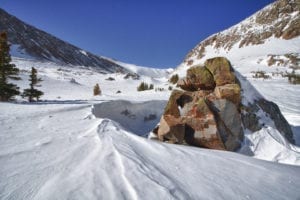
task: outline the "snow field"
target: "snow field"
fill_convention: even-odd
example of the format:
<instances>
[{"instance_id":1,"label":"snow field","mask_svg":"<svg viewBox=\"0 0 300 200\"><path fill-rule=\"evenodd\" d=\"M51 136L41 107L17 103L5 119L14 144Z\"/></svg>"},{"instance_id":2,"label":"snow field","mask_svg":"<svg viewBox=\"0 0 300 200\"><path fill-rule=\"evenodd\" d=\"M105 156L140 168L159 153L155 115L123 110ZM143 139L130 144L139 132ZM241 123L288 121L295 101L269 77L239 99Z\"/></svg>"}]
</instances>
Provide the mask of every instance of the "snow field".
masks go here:
<instances>
[{"instance_id":1,"label":"snow field","mask_svg":"<svg viewBox=\"0 0 300 200\"><path fill-rule=\"evenodd\" d=\"M2 124L0 154L0 199L7 199L163 199L286 199L299 199L298 189L300 185L299 167L279 164L263 161L231 152L218 151L161 143L137 136L124 130L115 122L108 119L98 119L91 115L92 104L50 104L32 105L1 103L0 107L2 111L0 118ZM20 126L10 126L18 120Z\"/></svg>"},{"instance_id":2,"label":"snow field","mask_svg":"<svg viewBox=\"0 0 300 200\"><path fill-rule=\"evenodd\" d=\"M299 164L299 157L298 148L285 143L274 130L269 127L251 135L246 135L249 149L243 153L248 155L252 151L251 157L232 152L218 151L163 143L147 139L136 135L146 136L147 132L152 129L159 119L170 93L167 89L162 92L149 91L137 92L136 87L143 80L156 86L167 88L166 77L151 78L146 74L139 80L124 80L122 74L102 74L94 70L78 67L59 66L52 63L43 63L27 60L15 59L14 61L22 70L22 81L17 82L21 88L26 88L28 72L32 66L37 68L40 76L44 79L41 90L46 93L41 102L29 104L22 99L18 99L18 103L0 103L0 166L0 199L299 199L300 174L299 166L285 165L275 163ZM92 96L92 89L96 82L100 84L102 95L96 97ZM254 93L245 100L250 101L258 93ZM106 81L107 77L113 77L116 81ZM259 160L252 157L274 161L270 162ZM156 119L149 117L150 114L156 115ZM122 94L116 94L116 90L121 90ZM152 120L144 121L145 116Z\"/></svg>"}]
</instances>

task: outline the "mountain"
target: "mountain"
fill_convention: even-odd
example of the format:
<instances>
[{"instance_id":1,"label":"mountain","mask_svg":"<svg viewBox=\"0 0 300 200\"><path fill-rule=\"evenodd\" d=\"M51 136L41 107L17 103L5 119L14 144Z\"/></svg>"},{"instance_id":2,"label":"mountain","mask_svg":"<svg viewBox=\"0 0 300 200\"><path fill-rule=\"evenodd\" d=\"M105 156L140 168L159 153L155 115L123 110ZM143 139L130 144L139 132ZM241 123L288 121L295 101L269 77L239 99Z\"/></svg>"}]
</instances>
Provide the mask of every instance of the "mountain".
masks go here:
<instances>
[{"instance_id":1,"label":"mountain","mask_svg":"<svg viewBox=\"0 0 300 200\"><path fill-rule=\"evenodd\" d=\"M233 199L299 199L300 175L300 148L289 143L281 134L274 121L274 116L278 118L278 110L263 105L251 106L253 101L263 98L248 81L254 84L257 89L276 100L291 124L299 126L299 85L291 85L286 78L278 76L268 79L252 78L251 70L267 70L268 74L277 70L292 70L288 65L277 66L278 60L273 67L267 67L268 53L272 52L277 55L288 52L299 52L299 41L296 37L289 40L273 38L260 45L251 45L240 48L233 47L230 52L206 47L206 57L212 57L221 54L229 58L234 68L236 78L240 81L242 103L241 112L248 114L252 126L260 125L259 130L251 132L244 127L245 139L239 152L221 151L153 141L145 137L158 122L171 93L171 88L176 86L168 82L169 71L160 71L110 60L139 75L133 74L127 80L122 73L103 73L95 67L79 67L51 62L47 62L31 59L14 57L13 62L20 70L21 80L13 82L22 90L29 87L30 67L34 66L38 72L38 77L42 78L40 90L44 92L40 102L30 103L18 96L16 102L0 102L0 200L17 199L161 199L206 199L210 200ZM137 91L137 87L142 81L154 85L155 90ZM174 72L182 76L190 66L183 62ZM101 96L93 96L93 86L98 82L102 92ZM206 58L191 58L195 64L200 63ZM284 59L282 55L274 58ZM38 58L42 60L50 60L45 58Z\"/></svg>"},{"instance_id":2,"label":"mountain","mask_svg":"<svg viewBox=\"0 0 300 200\"><path fill-rule=\"evenodd\" d=\"M300 69L300 0L278 0L262 9L246 19L228 29L212 35L195 46L187 55L182 63L174 70L173 74L178 74L182 77L186 75L186 70L192 66L204 64L205 60L215 57L222 56L229 59L234 69L252 84L261 94L265 98L276 103L279 107L282 113L292 127L296 143L300 145L300 89L299 85Z\"/></svg>"},{"instance_id":3,"label":"mountain","mask_svg":"<svg viewBox=\"0 0 300 200\"><path fill-rule=\"evenodd\" d=\"M44 61L52 61L59 64L66 65L72 65L94 67L105 72L128 71L116 63L83 50L75 46L57 38L24 22L13 16L8 13L0 8L0 31L7 31L9 39L9 41L12 45L12 55L17 57L30 58L36 59Z\"/></svg>"},{"instance_id":4,"label":"mountain","mask_svg":"<svg viewBox=\"0 0 300 200\"><path fill-rule=\"evenodd\" d=\"M200 59L206 56L209 47L216 51L225 50L223 51L230 52L234 48L241 48L249 46L260 45L266 43L271 39L291 40L300 36L300 0L278 0L236 25L224 31L214 34L198 44L194 49L192 49L186 57L184 62L188 65L192 64L194 59ZM299 52L297 52L297 56L299 56Z\"/></svg>"}]
</instances>

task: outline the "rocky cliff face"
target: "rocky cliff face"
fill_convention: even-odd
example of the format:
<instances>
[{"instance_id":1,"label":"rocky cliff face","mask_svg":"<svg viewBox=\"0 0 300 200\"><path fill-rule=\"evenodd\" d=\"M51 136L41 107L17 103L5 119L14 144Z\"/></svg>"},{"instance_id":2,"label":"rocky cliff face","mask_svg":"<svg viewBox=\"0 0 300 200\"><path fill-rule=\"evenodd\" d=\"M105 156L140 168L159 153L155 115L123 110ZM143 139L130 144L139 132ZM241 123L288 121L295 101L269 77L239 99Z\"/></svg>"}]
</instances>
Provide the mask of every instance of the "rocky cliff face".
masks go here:
<instances>
[{"instance_id":1,"label":"rocky cliff face","mask_svg":"<svg viewBox=\"0 0 300 200\"><path fill-rule=\"evenodd\" d=\"M249 130L253 132L260 130L265 125L258 113L264 113L269 117L271 122L287 140L294 143L292 131L289 125L282 115L277 105L262 98L258 99L251 104L242 104L242 93L240 83L234 72L230 63L225 57L216 57L206 61L203 66L194 66L188 69L186 77L178 81L177 86L183 90L174 90L171 95L164 112L161 118L159 126L156 132L160 141L167 141L172 143L185 144L214 149L235 151L240 147L244 137L244 131Z\"/></svg>"},{"instance_id":2,"label":"rocky cliff face","mask_svg":"<svg viewBox=\"0 0 300 200\"><path fill-rule=\"evenodd\" d=\"M184 61L187 65L193 65L194 59L200 59L206 55L206 51L208 46L210 46L215 49L223 49L227 51L230 51L232 47L236 45L240 48L247 46L253 45L257 45L262 44L270 38L273 37L282 39L287 40L295 38L300 35L300 0L278 0L266 7L240 23L224 31L215 34L209 37L200 43L193 49L189 52Z\"/></svg>"},{"instance_id":3,"label":"rocky cliff face","mask_svg":"<svg viewBox=\"0 0 300 200\"><path fill-rule=\"evenodd\" d=\"M5 31L8 33L9 41L16 48L16 50L24 53L27 58L29 56L35 59L43 60L48 61L53 61L60 64L64 64L84 66L95 67L104 72L127 71L119 65L113 62L90 53L83 50L77 47L59 39L47 33L25 23L13 16L9 14L0 8L0 31Z\"/></svg>"}]
</instances>

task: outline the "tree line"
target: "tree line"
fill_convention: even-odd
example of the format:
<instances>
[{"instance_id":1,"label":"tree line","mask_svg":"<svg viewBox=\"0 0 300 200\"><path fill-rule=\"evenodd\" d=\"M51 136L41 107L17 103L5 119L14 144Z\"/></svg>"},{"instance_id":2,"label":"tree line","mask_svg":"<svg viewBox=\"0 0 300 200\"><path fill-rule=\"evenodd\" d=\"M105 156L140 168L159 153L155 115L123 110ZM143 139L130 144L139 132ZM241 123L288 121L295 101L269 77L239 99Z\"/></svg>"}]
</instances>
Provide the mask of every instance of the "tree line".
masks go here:
<instances>
[{"instance_id":1,"label":"tree line","mask_svg":"<svg viewBox=\"0 0 300 200\"><path fill-rule=\"evenodd\" d=\"M38 102L40 98L43 94L43 92L35 88L41 85L37 85L43 80L37 77L37 71L33 66L29 78L30 86L27 90L26 88L21 94L20 89L17 85L10 82L12 80L22 80L19 76L19 70L16 65L11 63L10 46L8 42L7 33L2 31L0 34L0 101L11 101L15 99L15 96L20 95L24 98L27 97L29 102L33 102L35 98Z\"/></svg>"}]
</instances>

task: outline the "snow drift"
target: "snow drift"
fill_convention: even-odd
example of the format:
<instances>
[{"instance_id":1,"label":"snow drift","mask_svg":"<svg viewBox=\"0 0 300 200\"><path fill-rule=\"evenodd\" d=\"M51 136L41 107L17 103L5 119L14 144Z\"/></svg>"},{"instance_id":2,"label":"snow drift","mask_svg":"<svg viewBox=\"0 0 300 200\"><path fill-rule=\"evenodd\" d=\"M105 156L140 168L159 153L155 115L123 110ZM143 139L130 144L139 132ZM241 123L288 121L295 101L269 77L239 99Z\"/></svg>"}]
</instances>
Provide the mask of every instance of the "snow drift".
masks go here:
<instances>
[{"instance_id":1,"label":"snow drift","mask_svg":"<svg viewBox=\"0 0 300 200\"><path fill-rule=\"evenodd\" d=\"M99 118L107 118L112 120L118 123L126 130L138 135L147 137L149 132L151 132L158 122L166 104L166 101L160 101L156 100L143 102L136 102L136 103L128 101L122 100L116 100L114 101L104 102L99 104L95 104L92 111L95 116Z\"/></svg>"},{"instance_id":2,"label":"snow drift","mask_svg":"<svg viewBox=\"0 0 300 200\"><path fill-rule=\"evenodd\" d=\"M126 131L117 123L108 119L96 119L91 114L91 104L68 104L58 105L53 104L29 105L0 103L1 112L0 117L1 126L0 165L0 199L7 199L147 199L287 199L298 199L300 186L299 167L268 162L234 153L160 143L137 136ZM12 126L18 120L18 126Z\"/></svg>"}]
</instances>

